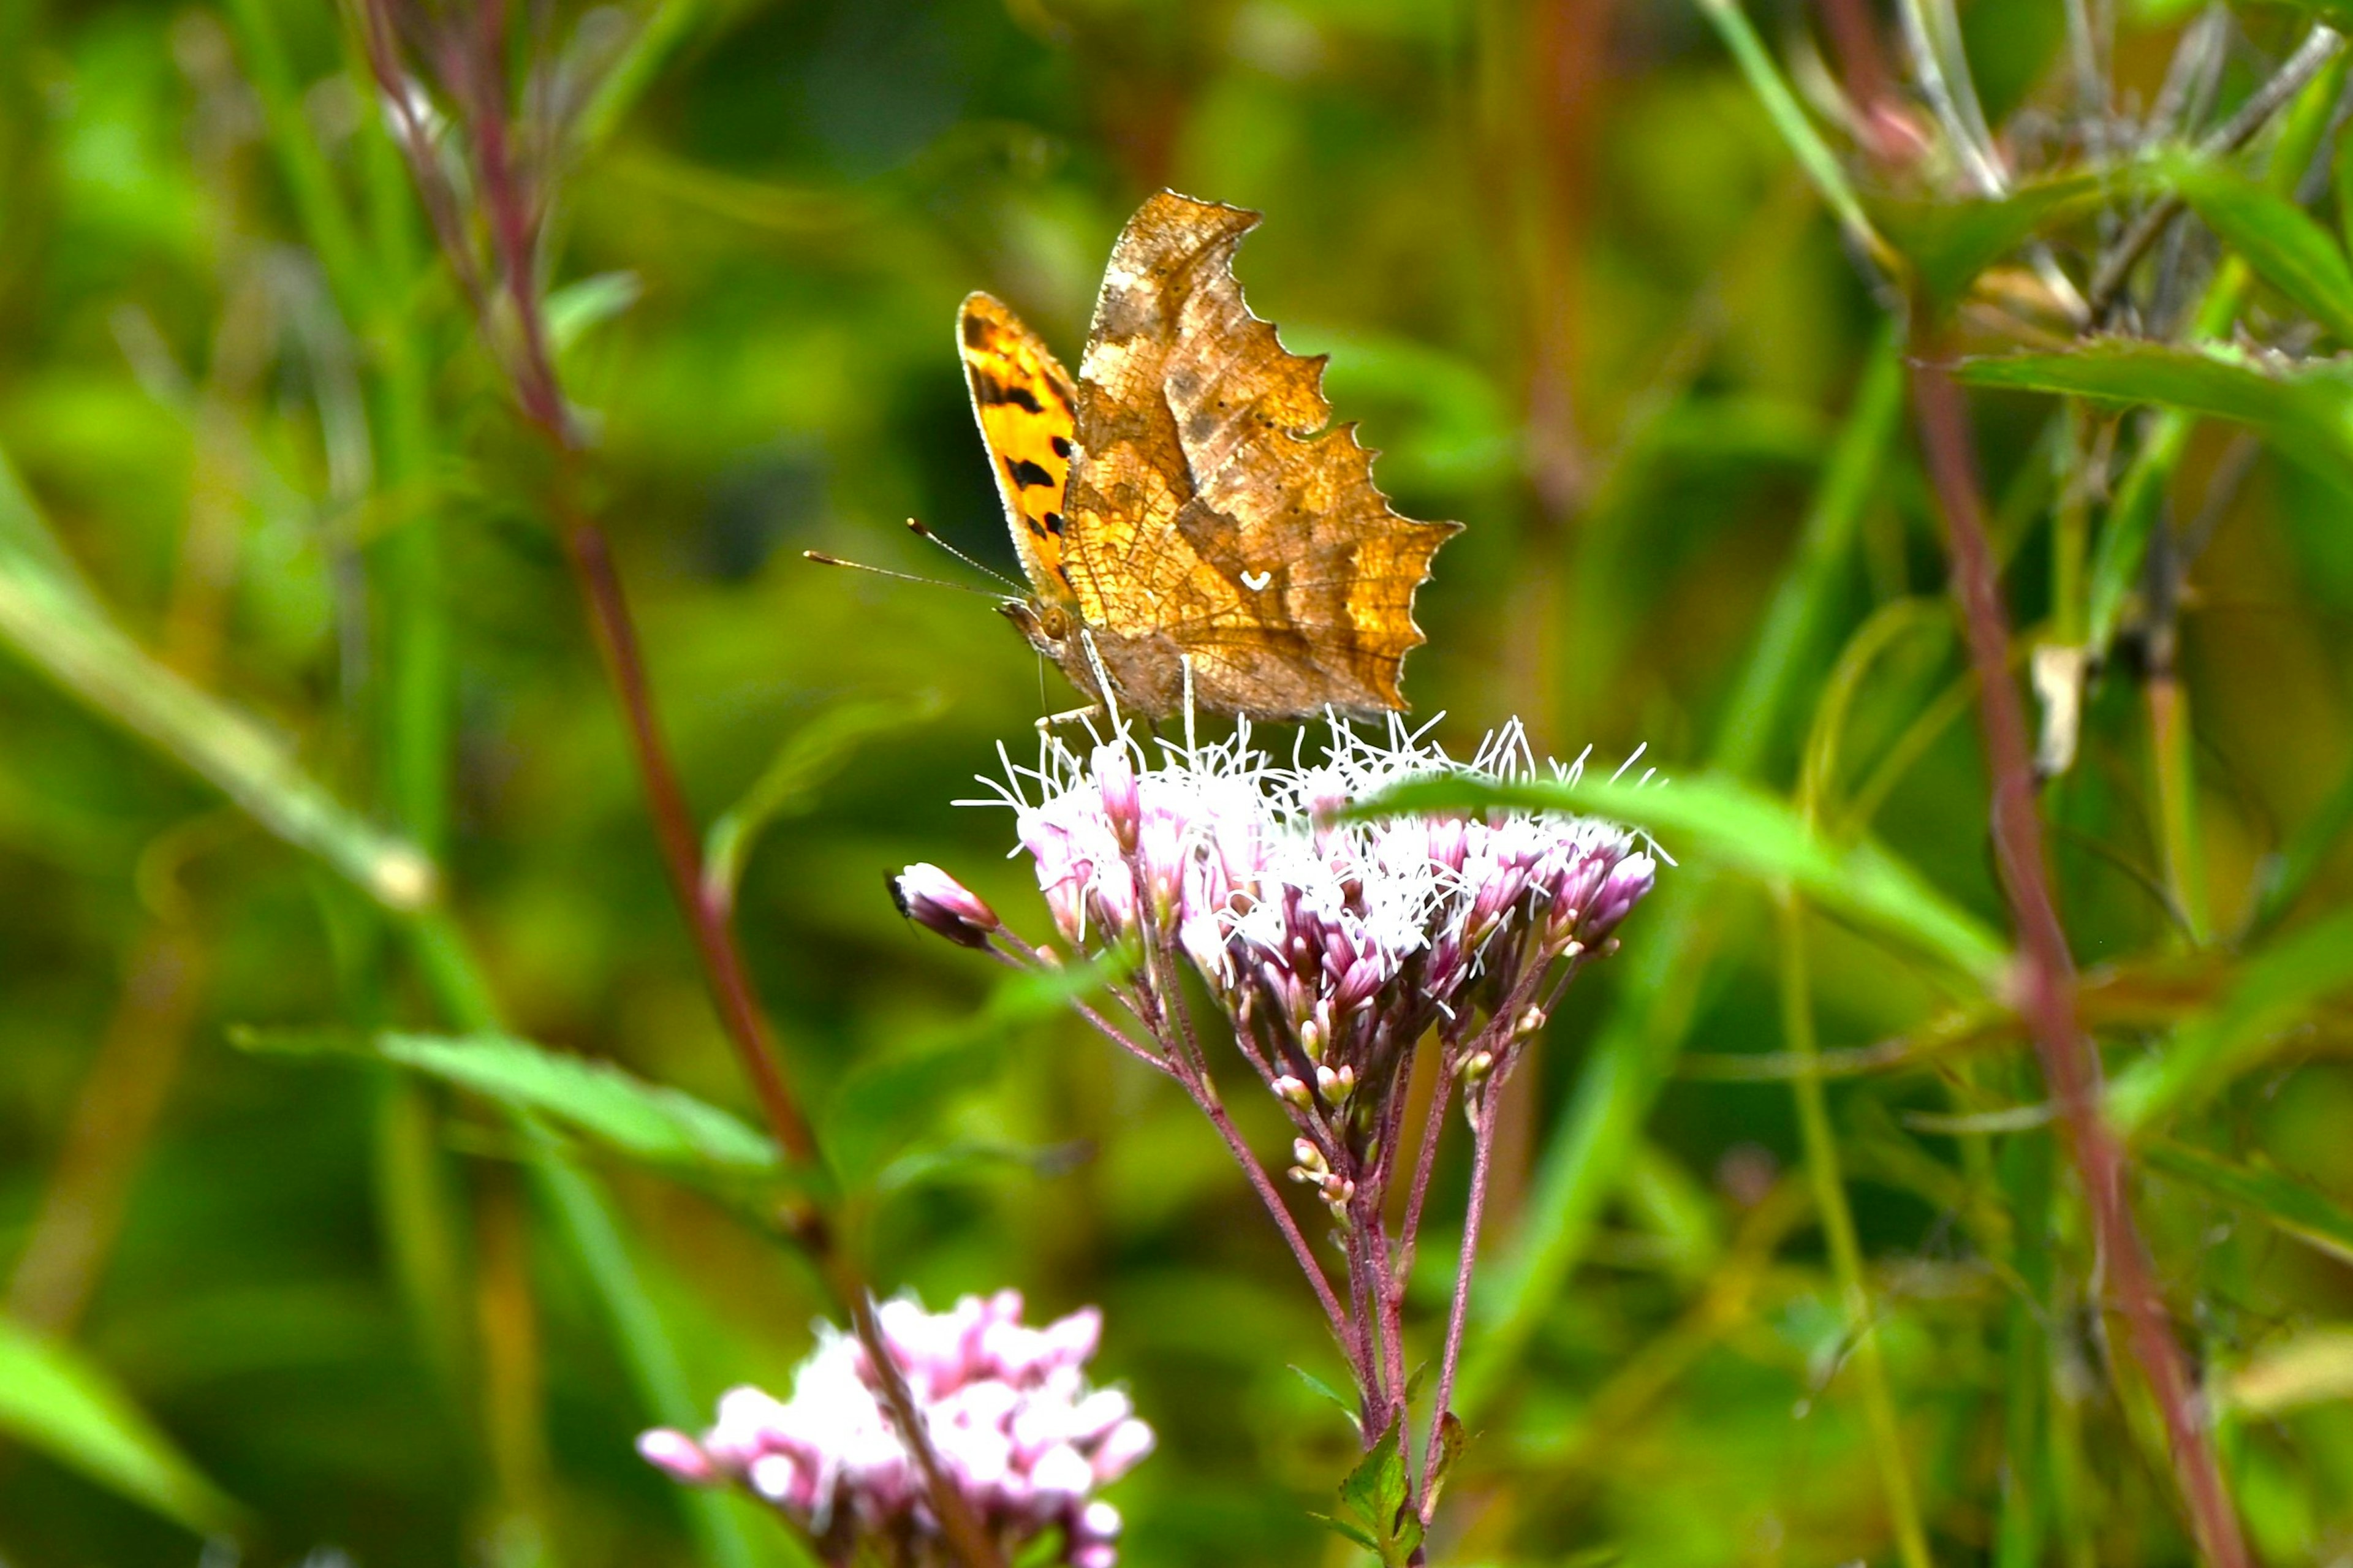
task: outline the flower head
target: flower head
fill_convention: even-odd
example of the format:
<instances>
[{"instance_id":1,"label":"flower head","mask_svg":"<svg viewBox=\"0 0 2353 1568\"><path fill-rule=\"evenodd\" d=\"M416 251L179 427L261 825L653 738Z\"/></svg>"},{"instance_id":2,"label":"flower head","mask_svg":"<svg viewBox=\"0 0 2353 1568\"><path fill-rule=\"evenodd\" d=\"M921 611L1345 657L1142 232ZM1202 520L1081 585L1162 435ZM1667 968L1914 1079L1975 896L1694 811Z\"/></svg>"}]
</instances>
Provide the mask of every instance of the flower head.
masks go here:
<instances>
[{"instance_id":1,"label":"flower head","mask_svg":"<svg viewBox=\"0 0 2353 1568\"><path fill-rule=\"evenodd\" d=\"M1466 764L1393 722L1384 737L1369 738L1335 721L1322 759L1282 766L1251 746L1247 723L1226 743L1151 755L1124 735L1083 755L1050 741L1037 769L1011 769L999 795L1017 810L1017 837L1064 939L1099 956L1157 942L1184 955L1208 984L1268 1083L1309 1136L1329 1142L1346 1103L1388 1093L1409 1052L1433 1030L1454 1068L1481 1048L1490 1053L1483 1083L1525 1034L1524 1020L1549 1013L1548 983L1603 942L1653 884L1656 861L1634 835L1612 824L1560 812L1510 810L1346 819L1344 809L1407 780L1448 775L1520 783L1538 771L1516 724L1493 735ZM1506 1024L1493 1042L1473 1038L1497 1017ZM1139 980L1150 980L1149 953L1133 959Z\"/></svg>"},{"instance_id":2,"label":"flower head","mask_svg":"<svg viewBox=\"0 0 2353 1568\"><path fill-rule=\"evenodd\" d=\"M1122 1391L1090 1387L1082 1372L1101 1339L1101 1314L1090 1308L1039 1328L1024 1325L1021 1295L1008 1289L987 1299L967 1295L944 1313L928 1313L911 1297L890 1301L878 1310L880 1328L943 1468L981 1522L1010 1554L1050 1531L1060 1531L1065 1560L1076 1568L1112 1568L1120 1522L1116 1509L1092 1495L1148 1455L1155 1438ZM642 1457L684 1482L741 1484L829 1542L915 1539L945 1562L920 1468L892 1426L875 1366L859 1341L822 1325L818 1347L797 1371L789 1401L744 1385L722 1395L714 1425L698 1439L669 1428L647 1432L638 1442Z\"/></svg>"}]
</instances>

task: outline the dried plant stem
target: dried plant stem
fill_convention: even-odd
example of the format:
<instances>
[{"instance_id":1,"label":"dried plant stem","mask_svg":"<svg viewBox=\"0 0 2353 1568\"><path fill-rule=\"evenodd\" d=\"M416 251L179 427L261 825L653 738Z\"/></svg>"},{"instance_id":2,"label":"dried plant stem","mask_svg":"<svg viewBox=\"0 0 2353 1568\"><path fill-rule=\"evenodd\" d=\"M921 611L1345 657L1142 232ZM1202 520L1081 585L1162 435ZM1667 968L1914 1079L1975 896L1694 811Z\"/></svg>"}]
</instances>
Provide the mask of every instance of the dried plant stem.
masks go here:
<instances>
[{"instance_id":1,"label":"dried plant stem","mask_svg":"<svg viewBox=\"0 0 2353 1568\"><path fill-rule=\"evenodd\" d=\"M1992 832L1995 853L2019 937L2015 1002L2034 1038L2046 1082L2059 1109L2105 1266L2130 1330L2133 1353L2165 1418L2176 1473L2200 1550L2219 1568L2248 1568L2248 1553L2185 1358L2174 1339L2126 1192L2127 1167L2122 1145L2102 1114L2102 1068L2095 1047L2075 1016L2075 970L2049 888L2025 717L2008 669L2009 632L1981 513L1964 405L1956 384L1936 363L1921 362L1911 372L1915 405L1932 485L1946 528L1955 594L1964 616L1970 655L1978 673L1980 721L1993 787Z\"/></svg>"},{"instance_id":2,"label":"dried plant stem","mask_svg":"<svg viewBox=\"0 0 2353 1568\"><path fill-rule=\"evenodd\" d=\"M2327 26L2316 25L2302 45L2273 76L2262 84L2232 117L2200 143L2200 153L2215 157L2242 148L2327 65L2344 45L2343 37ZM2160 197L2126 233L2114 248L2103 258L2086 291L2086 303L2094 321L2104 315L2123 289L2134 268L2184 208L2179 196Z\"/></svg>"}]
</instances>

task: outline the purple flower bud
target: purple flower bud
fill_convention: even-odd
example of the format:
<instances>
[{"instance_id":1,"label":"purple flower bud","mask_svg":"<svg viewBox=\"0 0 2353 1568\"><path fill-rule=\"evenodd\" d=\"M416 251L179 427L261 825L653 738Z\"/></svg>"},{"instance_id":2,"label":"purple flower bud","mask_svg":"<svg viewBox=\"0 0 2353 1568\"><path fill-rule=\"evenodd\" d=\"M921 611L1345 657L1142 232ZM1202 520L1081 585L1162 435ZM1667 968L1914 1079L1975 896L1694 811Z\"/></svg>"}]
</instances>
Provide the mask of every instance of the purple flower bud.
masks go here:
<instances>
[{"instance_id":1,"label":"purple flower bud","mask_svg":"<svg viewBox=\"0 0 2353 1568\"><path fill-rule=\"evenodd\" d=\"M685 1434L675 1429L659 1428L641 1433L636 1444L641 1457L682 1482L698 1485L712 1485L722 1479L722 1474L700 1447Z\"/></svg>"},{"instance_id":2,"label":"purple flower bud","mask_svg":"<svg viewBox=\"0 0 2353 1568\"><path fill-rule=\"evenodd\" d=\"M1650 855L1639 852L1626 856L1605 877L1588 910L1579 934L1588 944L1609 932L1654 886L1656 872L1655 863Z\"/></svg>"},{"instance_id":3,"label":"purple flower bud","mask_svg":"<svg viewBox=\"0 0 2353 1568\"><path fill-rule=\"evenodd\" d=\"M958 944L977 949L987 948L989 936L1001 927L998 917L984 901L938 867L929 863L914 863L889 881L892 898L902 915Z\"/></svg>"}]
</instances>

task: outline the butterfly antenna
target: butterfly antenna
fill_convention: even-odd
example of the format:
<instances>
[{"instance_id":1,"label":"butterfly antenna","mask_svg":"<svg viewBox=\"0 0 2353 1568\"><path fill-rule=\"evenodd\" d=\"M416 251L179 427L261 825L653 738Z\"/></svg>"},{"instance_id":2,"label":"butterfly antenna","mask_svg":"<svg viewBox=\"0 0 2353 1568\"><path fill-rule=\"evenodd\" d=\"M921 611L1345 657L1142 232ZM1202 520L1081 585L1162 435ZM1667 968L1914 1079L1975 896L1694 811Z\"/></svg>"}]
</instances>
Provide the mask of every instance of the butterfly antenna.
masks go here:
<instances>
[{"instance_id":1,"label":"butterfly antenna","mask_svg":"<svg viewBox=\"0 0 2353 1568\"><path fill-rule=\"evenodd\" d=\"M907 527L912 532L942 549L961 562L1012 590L1018 595L1026 595L1028 590L1007 575L985 564L935 533L919 521L912 518L907 521Z\"/></svg>"},{"instance_id":2,"label":"butterfly antenna","mask_svg":"<svg viewBox=\"0 0 2353 1568\"><path fill-rule=\"evenodd\" d=\"M1001 599L1001 595L993 591L940 579L931 578L844 559L816 551L803 551L804 558L815 563L860 571L902 581L976 594L993 599Z\"/></svg>"}]
</instances>

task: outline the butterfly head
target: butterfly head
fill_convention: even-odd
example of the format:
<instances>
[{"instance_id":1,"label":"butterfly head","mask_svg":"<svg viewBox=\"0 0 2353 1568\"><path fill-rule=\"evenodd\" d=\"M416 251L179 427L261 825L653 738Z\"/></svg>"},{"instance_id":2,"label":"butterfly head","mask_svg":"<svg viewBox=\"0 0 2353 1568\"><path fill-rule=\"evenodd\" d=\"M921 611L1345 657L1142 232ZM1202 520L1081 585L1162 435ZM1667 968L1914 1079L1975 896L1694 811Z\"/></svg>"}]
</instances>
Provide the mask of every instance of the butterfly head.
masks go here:
<instances>
[{"instance_id":1,"label":"butterfly head","mask_svg":"<svg viewBox=\"0 0 2353 1568\"><path fill-rule=\"evenodd\" d=\"M1059 604L1039 598L1013 598L999 602L998 611L1013 623L1035 649L1059 663L1064 662L1066 654L1072 649L1078 623L1068 608Z\"/></svg>"}]
</instances>

